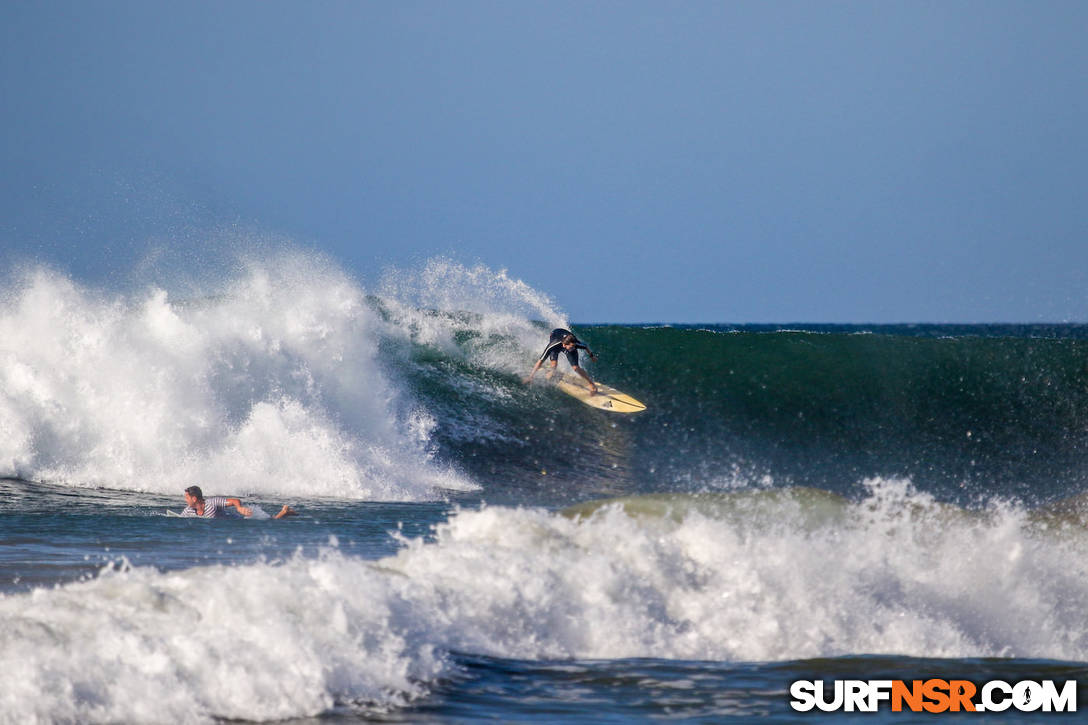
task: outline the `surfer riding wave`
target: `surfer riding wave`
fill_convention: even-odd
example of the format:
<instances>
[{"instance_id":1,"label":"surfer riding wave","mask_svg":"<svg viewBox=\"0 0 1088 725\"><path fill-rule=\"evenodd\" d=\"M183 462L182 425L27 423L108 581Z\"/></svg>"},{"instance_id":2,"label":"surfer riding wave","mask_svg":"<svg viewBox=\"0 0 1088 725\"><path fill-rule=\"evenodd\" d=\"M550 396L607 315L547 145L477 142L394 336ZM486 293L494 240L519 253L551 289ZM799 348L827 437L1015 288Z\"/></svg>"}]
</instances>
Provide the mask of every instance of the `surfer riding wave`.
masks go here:
<instances>
[{"instance_id":1,"label":"surfer riding wave","mask_svg":"<svg viewBox=\"0 0 1088 725\"><path fill-rule=\"evenodd\" d=\"M560 352L564 353L573 371L585 379L592 394L598 393L597 387L588 374L580 367L578 350L585 350L592 361L596 361L598 356L568 330L559 327L551 332L548 346L544 351L525 380L526 384L530 383L537 372L548 358L551 362L551 370L546 374L546 378L550 380L556 371Z\"/></svg>"}]
</instances>

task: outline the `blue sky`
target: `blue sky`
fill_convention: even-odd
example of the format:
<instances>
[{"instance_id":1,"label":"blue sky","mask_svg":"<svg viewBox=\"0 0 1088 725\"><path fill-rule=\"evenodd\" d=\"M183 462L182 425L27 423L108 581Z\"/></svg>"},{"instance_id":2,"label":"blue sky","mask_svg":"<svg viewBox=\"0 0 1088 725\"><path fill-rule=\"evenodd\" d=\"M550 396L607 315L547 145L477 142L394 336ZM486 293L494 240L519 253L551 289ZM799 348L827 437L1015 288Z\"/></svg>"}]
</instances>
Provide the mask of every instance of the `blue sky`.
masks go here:
<instances>
[{"instance_id":1,"label":"blue sky","mask_svg":"<svg viewBox=\"0 0 1088 725\"><path fill-rule=\"evenodd\" d=\"M324 251L369 286L389 264L408 268L438 254L502 269L552 296L575 322L709 322L1088 321L1088 2L775 2L8 2L0 4L0 260L39 260L100 285L131 279L150 249L166 246L191 262L247 238L276 238Z\"/></svg>"}]
</instances>

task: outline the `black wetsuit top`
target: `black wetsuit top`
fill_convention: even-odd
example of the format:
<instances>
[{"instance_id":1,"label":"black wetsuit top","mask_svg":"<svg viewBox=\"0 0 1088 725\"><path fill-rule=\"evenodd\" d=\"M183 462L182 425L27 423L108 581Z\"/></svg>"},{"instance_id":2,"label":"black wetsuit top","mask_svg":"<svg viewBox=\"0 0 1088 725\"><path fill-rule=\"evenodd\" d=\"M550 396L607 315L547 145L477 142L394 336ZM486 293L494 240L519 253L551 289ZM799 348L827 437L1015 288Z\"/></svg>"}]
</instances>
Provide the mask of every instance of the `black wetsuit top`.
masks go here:
<instances>
[{"instance_id":1,"label":"black wetsuit top","mask_svg":"<svg viewBox=\"0 0 1088 725\"><path fill-rule=\"evenodd\" d=\"M567 335L572 335L571 331L561 328L557 328L552 331L550 336L549 345L540 357L539 362L541 363L550 358L553 362L557 362L558 356L561 352L565 354L572 368L579 366L579 359L578 350L582 349L587 351L587 353L592 354L588 347L575 338L575 348L569 351L563 348L562 341Z\"/></svg>"}]
</instances>

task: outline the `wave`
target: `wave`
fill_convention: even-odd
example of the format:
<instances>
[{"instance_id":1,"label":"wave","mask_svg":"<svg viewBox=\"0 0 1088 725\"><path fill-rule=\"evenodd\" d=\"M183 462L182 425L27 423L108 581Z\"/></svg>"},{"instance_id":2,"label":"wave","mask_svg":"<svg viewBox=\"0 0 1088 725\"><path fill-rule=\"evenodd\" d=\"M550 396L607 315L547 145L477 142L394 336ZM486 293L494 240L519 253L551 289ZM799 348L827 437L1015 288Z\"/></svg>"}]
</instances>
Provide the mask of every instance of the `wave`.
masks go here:
<instances>
[{"instance_id":1,"label":"wave","mask_svg":"<svg viewBox=\"0 0 1088 725\"><path fill-rule=\"evenodd\" d=\"M1084 529L1059 532L1033 524L1030 512L1006 502L971 511L939 502L903 481L878 479L865 482L867 496L855 502L813 491L739 491L712 497L678 497L654 512L647 501L601 502L567 515L531 508L491 507L456 512L427 539L404 539L398 554L375 562L348 556L332 542L320 556L229 567L213 566L168 573L121 563L89 581L0 598L0 661L9 675L0 697L5 720L195 722L218 718L270 719L313 716L341 707L371 713L410 704L456 672L455 653L522 659L777 661L865 654L936 657L1017 657L1083 661L1088 655L1088 569Z\"/></svg>"},{"instance_id":2,"label":"wave","mask_svg":"<svg viewBox=\"0 0 1088 725\"><path fill-rule=\"evenodd\" d=\"M497 331L491 321L466 316L442 324L455 329L439 346L421 334L399 373L438 419L434 438L442 452L494 491L510 491L510 501L531 493L569 503L591 495L728 489L764 478L785 485L817 487L850 496L862 494L857 482L869 476L907 476L920 488L961 503L995 493L1041 503L1082 492L1088 484L1084 453L1088 448L1088 350L1081 328L901 326L873 329L845 326L798 330L594 325L576 330L602 357L590 373L648 403L648 411L634 418L601 416L542 387L527 389L519 383L548 331L544 324Z\"/></svg>"},{"instance_id":3,"label":"wave","mask_svg":"<svg viewBox=\"0 0 1088 725\"><path fill-rule=\"evenodd\" d=\"M590 373L649 404L638 417L606 416L543 386L521 384L552 327L571 325L553 299L502 271L437 258L413 270L390 270L371 293L326 259L288 252L245 261L231 279L177 296L158 286L119 296L89 288L48 270L34 269L12 282L0 303L0 475L72 485L174 493L190 484L242 494L418 500L481 489L496 502L561 504L610 495L725 490L763 480L857 496L865 477L909 477L920 489L959 503L994 494L1046 502L1077 495L1088 485L1088 342L1081 326L710 326L580 326L575 331L602 355Z\"/></svg>"},{"instance_id":4,"label":"wave","mask_svg":"<svg viewBox=\"0 0 1088 725\"><path fill-rule=\"evenodd\" d=\"M442 491L477 488L447 462L436 461L430 436L436 421L412 394L399 386L381 349L384 341L402 332L379 313L359 285L329 262L297 253L284 253L270 259L245 261L238 276L179 301L157 286L128 295L110 294L81 285L49 269L31 269L10 283L0 307L0 475L64 484L174 493L195 482L207 490L401 500L435 497Z\"/></svg>"}]
</instances>

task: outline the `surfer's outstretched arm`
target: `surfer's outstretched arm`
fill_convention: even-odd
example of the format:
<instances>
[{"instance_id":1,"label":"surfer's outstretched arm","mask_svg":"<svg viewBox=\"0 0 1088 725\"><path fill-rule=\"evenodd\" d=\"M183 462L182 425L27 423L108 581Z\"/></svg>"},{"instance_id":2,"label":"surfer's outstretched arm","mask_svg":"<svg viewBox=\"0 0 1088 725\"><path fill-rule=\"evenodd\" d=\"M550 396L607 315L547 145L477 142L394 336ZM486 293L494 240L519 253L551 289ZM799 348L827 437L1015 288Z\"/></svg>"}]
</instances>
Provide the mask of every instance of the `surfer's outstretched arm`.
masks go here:
<instances>
[{"instance_id":1,"label":"surfer's outstretched arm","mask_svg":"<svg viewBox=\"0 0 1088 725\"><path fill-rule=\"evenodd\" d=\"M588 374L579 366L573 366L573 370L583 378L588 383L591 394L595 394L598 392L597 388L595 384Z\"/></svg>"},{"instance_id":2,"label":"surfer's outstretched arm","mask_svg":"<svg viewBox=\"0 0 1088 725\"><path fill-rule=\"evenodd\" d=\"M243 505L240 500L241 499L228 497L226 500L227 506L234 506L241 515L248 518L252 515L252 509Z\"/></svg>"},{"instance_id":3,"label":"surfer's outstretched arm","mask_svg":"<svg viewBox=\"0 0 1088 725\"><path fill-rule=\"evenodd\" d=\"M248 518L253 514L252 508L244 506L238 498L227 498L227 504L232 505L244 516ZM273 516L274 520L297 514L290 506L285 504L278 513Z\"/></svg>"},{"instance_id":4,"label":"surfer's outstretched arm","mask_svg":"<svg viewBox=\"0 0 1088 725\"><path fill-rule=\"evenodd\" d=\"M554 374L554 369L558 360L558 354L557 350L562 346L557 342L551 342L539 358L529 375L524 381L526 384L530 383L536 373L548 358L551 357L553 369L549 375Z\"/></svg>"},{"instance_id":5,"label":"surfer's outstretched arm","mask_svg":"<svg viewBox=\"0 0 1088 725\"><path fill-rule=\"evenodd\" d=\"M586 381L592 394L596 394L598 392L595 384L589 375L579 365L575 364L576 356L571 365L572 369ZM584 344L579 342L574 346L576 350L579 349L585 350L592 361L596 362L599 357ZM575 356L578 354L575 352Z\"/></svg>"},{"instance_id":6,"label":"surfer's outstretched arm","mask_svg":"<svg viewBox=\"0 0 1088 725\"><path fill-rule=\"evenodd\" d=\"M537 361L529 375L524 379L524 383L527 384L531 382L534 376L541 366L543 362L543 359Z\"/></svg>"}]
</instances>

